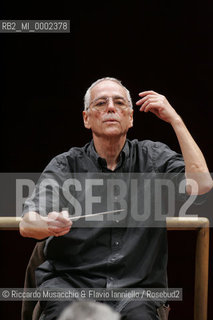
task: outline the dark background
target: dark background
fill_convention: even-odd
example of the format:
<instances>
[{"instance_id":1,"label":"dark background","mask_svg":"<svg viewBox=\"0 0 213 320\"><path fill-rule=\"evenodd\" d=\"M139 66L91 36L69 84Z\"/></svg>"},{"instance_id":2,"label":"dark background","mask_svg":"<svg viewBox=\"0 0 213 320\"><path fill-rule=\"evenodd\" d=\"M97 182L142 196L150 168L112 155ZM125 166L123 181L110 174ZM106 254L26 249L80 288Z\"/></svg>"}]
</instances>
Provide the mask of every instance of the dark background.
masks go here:
<instances>
[{"instance_id":1,"label":"dark background","mask_svg":"<svg viewBox=\"0 0 213 320\"><path fill-rule=\"evenodd\" d=\"M74 146L83 146L90 138L90 133L84 128L82 120L83 98L86 90L94 80L106 76L117 77L130 90L134 105L141 91L151 89L164 94L183 119L205 156L209 169L213 172L212 131L212 112L211 97L213 63L212 26L212 7L208 1L157 1L152 0L142 1L124 1L92 1L64 2L35 4L30 2L26 5L20 2L13 3L7 2L1 3L0 19L69 19L71 24L71 32L67 34L0 34L1 79L0 112L1 126L1 172L40 172L54 156ZM169 287L183 287L186 294L183 302L174 304L171 319L191 319L193 312L194 240L193 232L169 233L169 249L171 245L169 268ZM22 239L17 232L1 231L0 242L3 251L1 266L3 277L1 287L22 287L25 267L35 241L31 239ZM129 133L129 138L148 139L165 142L174 150L179 151L177 139L171 127L151 114L140 113L135 105L134 118L134 126ZM0 315L7 315L7 319L19 319L20 303L0 303ZM213 263L210 253L209 319L213 317L212 297L213 277L212 273ZM210 251L212 253L212 234Z\"/></svg>"}]
</instances>

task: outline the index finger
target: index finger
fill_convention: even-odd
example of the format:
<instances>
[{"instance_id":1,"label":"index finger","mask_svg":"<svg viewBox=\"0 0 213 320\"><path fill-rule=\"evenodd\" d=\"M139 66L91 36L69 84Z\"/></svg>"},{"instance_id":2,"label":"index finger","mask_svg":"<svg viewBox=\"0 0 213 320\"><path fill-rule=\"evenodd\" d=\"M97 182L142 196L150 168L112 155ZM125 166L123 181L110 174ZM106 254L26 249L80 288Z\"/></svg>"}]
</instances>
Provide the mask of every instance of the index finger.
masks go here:
<instances>
[{"instance_id":1,"label":"index finger","mask_svg":"<svg viewBox=\"0 0 213 320\"><path fill-rule=\"evenodd\" d=\"M144 91L139 93L139 96L146 96L148 94L156 94L158 93L152 90L147 90L149 91Z\"/></svg>"},{"instance_id":2,"label":"index finger","mask_svg":"<svg viewBox=\"0 0 213 320\"><path fill-rule=\"evenodd\" d=\"M60 212L50 212L48 215L49 220L54 221L56 221L61 222L61 223L66 225L69 224L70 221L67 216L66 218L62 212L58 213Z\"/></svg>"},{"instance_id":3,"label":"index finger","mask_svg":"<svg viewBox=\"0 0 213 320\"><path fill-rule=\"evenodd\" d=\"M68 217L67 215L67 217L61 212L60 212L56 219L58 221L62 223L66 224L71 221L70 220Z\"/></svg>"}]
</instances>

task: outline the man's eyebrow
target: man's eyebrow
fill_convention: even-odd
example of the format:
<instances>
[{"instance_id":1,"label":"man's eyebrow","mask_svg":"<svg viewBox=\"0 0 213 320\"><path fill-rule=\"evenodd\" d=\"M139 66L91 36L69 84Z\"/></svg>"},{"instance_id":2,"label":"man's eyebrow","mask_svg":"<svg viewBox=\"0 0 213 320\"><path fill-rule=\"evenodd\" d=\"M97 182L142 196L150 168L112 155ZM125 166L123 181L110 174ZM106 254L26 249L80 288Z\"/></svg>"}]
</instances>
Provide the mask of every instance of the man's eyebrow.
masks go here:
<instances>
[{"instance_id":1,"label":"man's eyebrow","mask_svg":"<svg viewBox=\"0 0 213 320\"><path fill-rule=\"evenodd\" d=\"M122 96L118 95L113 95L115 96L110 96L111 97L115 99L121 99L126 100L126 98ZM96 100L109 98L109 96L107 96L103 95L105 96L101 96L94 99L93 101L97 101Z\"/></svg>"}]
</instances>

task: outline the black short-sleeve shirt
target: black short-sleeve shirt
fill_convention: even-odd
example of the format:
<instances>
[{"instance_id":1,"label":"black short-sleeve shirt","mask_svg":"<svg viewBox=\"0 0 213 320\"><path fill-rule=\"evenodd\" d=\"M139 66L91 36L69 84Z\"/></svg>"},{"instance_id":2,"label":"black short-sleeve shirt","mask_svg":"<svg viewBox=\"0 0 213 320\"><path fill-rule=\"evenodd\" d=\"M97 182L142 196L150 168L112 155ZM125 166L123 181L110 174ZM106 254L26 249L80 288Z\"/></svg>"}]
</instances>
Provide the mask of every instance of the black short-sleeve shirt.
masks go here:
<instances>
[{"instance_id":1,"label":"black short-sleeve shirt","mask_svg":"<svg viewBox=\"0 0 213 320\"><path fill-rule=\"evenodd\" d=\"M107 228L72 228L68 234L60 237L50 237L46 240L45 253L47 260L36 271L37 284L40 285L46 280L58 276L66 277L69 282L71 287L126 288L131 287L153 287L158 288L167 286L167 237L166 228L147 228L142 226L137 228L128 227L120 228L113 227ZM120 154L119 160L116 168L113 172L128 173L128 172L139 173L173 173L184 172L185 168L183 159L181 155L173 151L166 145L160 142L155 142L147 140L142 141L134 140L126 140L125 144ZM46 167L43 174L50 173L54 173L65 178L72 172L82 173L89 172L112 172L107 167L106 160L101 158L96 152L93 141L80 148L72 148L68 151L55 157ZM32 210L39 212L39 210L36 206L38 194L39 193L35 192L33 202L35 207L31 207L31 200L26 201L24 211L24 213Z\"/></svg>"}]
</instances>

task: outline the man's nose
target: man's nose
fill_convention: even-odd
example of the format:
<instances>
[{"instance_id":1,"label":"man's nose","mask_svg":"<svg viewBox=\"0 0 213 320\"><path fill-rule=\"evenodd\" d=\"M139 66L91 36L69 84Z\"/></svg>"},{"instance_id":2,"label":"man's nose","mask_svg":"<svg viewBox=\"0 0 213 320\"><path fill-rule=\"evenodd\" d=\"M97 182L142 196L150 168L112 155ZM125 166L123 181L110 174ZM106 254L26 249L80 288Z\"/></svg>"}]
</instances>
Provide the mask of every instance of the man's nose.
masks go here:
<instances>
[{"instance_id":1,"label":"man's nose","mask_svg":"<svg viewBox=\"0 0 213 320\"><path fill-rule=\"evenodd\" d=\"M106 100L108 100L107 103L107 110L110 111L115 111L116 109L115 104L112 97L110 97Z\"/></svg>"}]
</instances>

